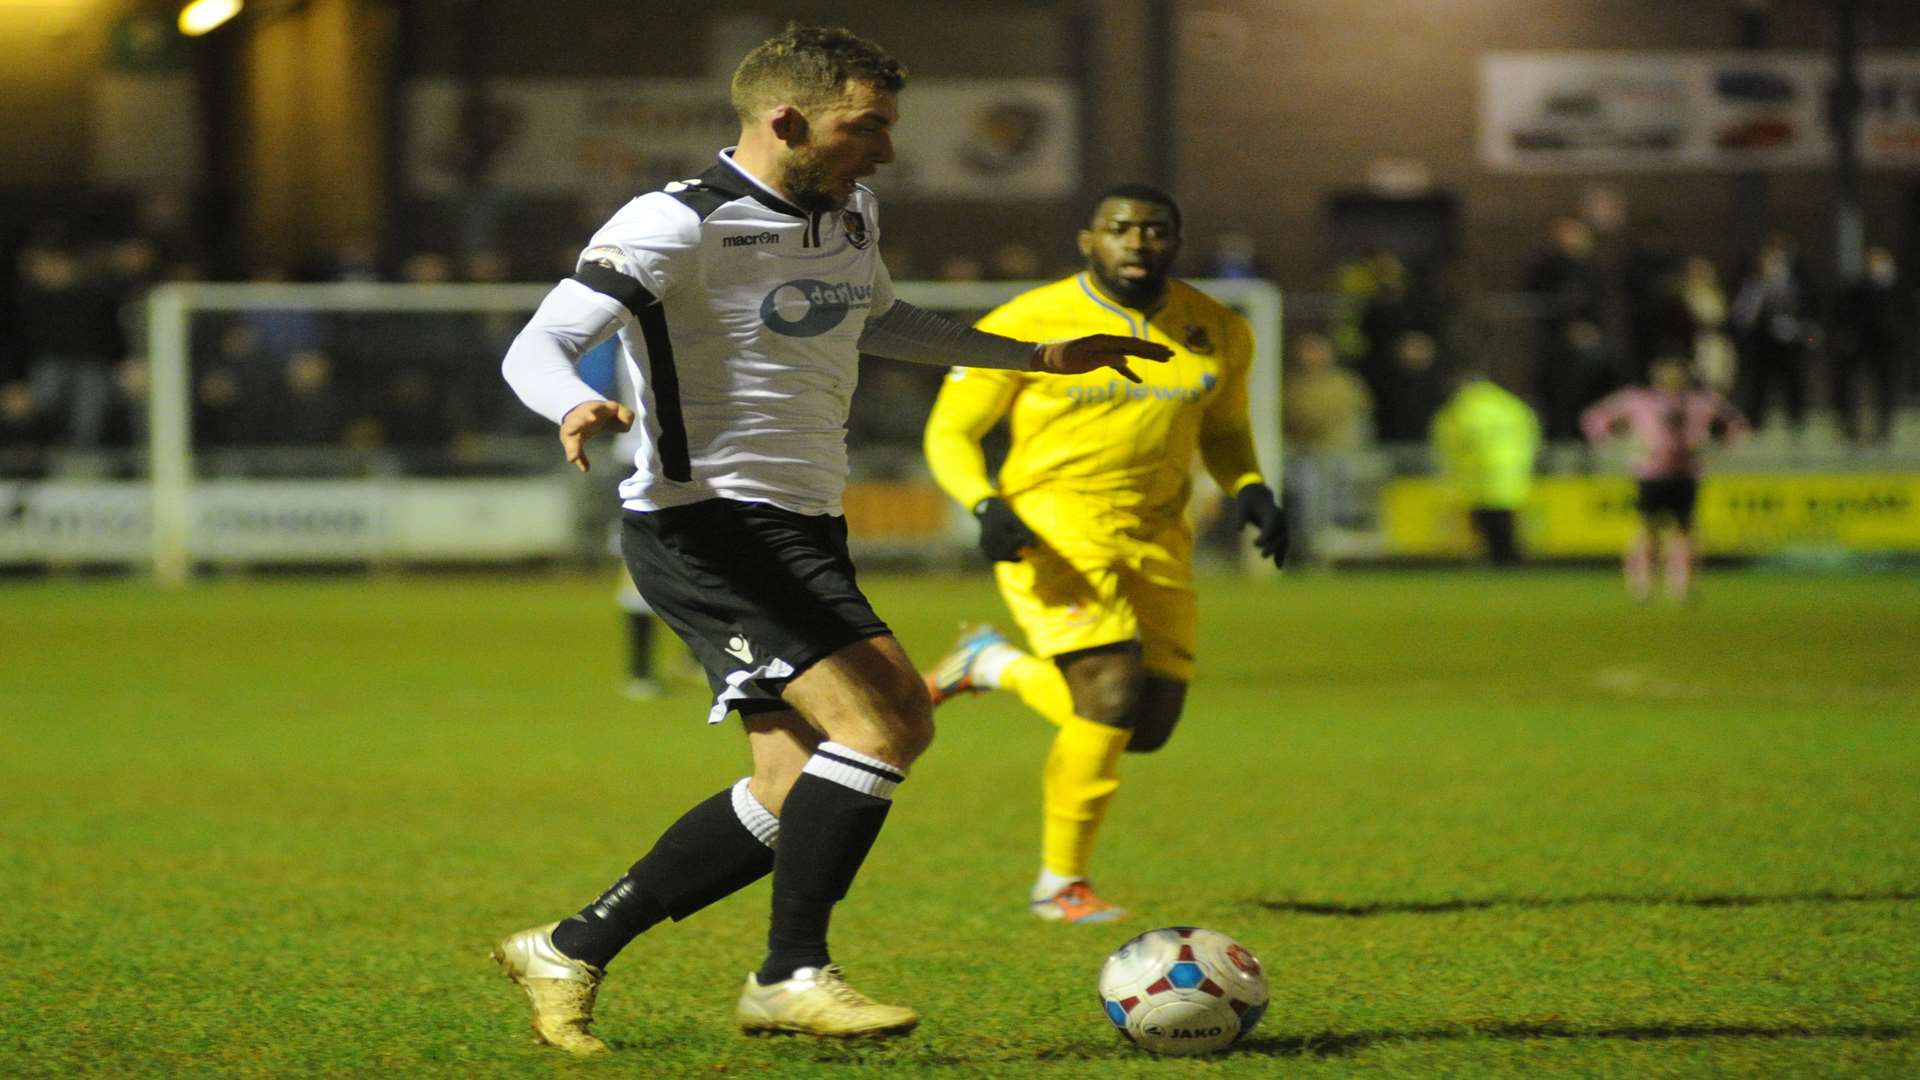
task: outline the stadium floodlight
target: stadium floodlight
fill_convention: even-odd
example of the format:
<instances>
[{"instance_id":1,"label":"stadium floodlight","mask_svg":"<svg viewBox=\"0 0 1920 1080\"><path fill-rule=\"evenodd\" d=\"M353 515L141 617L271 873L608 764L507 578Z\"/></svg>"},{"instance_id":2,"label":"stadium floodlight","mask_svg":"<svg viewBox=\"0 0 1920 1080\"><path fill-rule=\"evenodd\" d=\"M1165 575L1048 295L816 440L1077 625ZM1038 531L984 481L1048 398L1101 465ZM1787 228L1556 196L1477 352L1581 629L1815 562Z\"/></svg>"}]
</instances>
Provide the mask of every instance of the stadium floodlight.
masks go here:
<instances>
[{"instance_id":1,"label":"stadium floodlight","mask_svg":"<svg viewBox=\"0 0 1920 1080\"><path fill-rule=\"evenodd\" d=\"M242 8L242 0L191 0L181 10L178 16L178 27L181 33L187 36L198 36L206 34L234 18Z\"/></svg>"}]
</instances>

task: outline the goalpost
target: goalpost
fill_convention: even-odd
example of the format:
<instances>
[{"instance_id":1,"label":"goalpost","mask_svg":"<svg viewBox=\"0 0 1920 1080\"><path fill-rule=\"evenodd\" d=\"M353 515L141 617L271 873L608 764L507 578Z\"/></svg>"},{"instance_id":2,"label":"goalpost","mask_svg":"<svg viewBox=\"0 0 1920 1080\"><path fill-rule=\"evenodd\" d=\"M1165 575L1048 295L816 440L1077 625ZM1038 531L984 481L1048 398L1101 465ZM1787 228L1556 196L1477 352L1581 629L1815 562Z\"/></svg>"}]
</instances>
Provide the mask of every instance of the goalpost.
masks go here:
<instances>
[{"instance_id":1,"label":"goalpost","mask_svg":"<svg viewBox=\"0 0 1920 1080\"><path fill-rule=\"evenodd\" d=\"M178 586L190 580L196 560L206 556L197 539L196 492L206 488L197 478L193 432L195 323L206 316L283 312L338 316L512 316L525 319L551 288L548 284L248 284L174 283L155 288L147 300L147 342L150 370L148 409L149 490L151 503L151 570L159 583ZM1282 303L1280 291L1269 282L1240 279L1203 279L1191 283L1249 317L1255 332L1255 354L1249 387L1251 412L1261 467L1277 487L1281 476L1280 422ZM970 320L1040 282L896 282L898 296L918 306ZM306 552L296 548L278 552L270 538L247 549L239 558L298 561ZM474 377L497 380L498 356L474 356ZM341 483L375 485L380 481L332 481L336 491ZM436 481L418 480L421 488Z\"/></svg>"}]
</instances>

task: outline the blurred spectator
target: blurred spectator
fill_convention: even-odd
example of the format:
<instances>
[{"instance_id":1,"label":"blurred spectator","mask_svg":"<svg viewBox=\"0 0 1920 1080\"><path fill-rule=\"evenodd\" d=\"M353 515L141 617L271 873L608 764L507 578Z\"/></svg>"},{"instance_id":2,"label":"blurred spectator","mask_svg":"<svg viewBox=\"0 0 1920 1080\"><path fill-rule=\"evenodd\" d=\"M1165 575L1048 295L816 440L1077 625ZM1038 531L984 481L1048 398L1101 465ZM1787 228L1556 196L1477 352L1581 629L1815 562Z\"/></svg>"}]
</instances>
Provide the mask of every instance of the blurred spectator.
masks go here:
<instances>
[{"instance_id":1,"label":"blurred spectator","mask_svg":"<svg viewBox=\"0 0 1920 1080\"><path fill-rule=\"evenodd\" d=\"M145 446L149 436L149 396L151 383L149 365L145 356L127 359L116 371L116 407L122 414L126 442L133 446Z\"/></svg>"},{"instance_id":2,"label":"blurred spectator","mask_svg":"<svg viewBox=\"0 0 1920 1080\"><path fill-rule=\"evenodd\" d=\"M467 281L477 283L504 283L512 280L512 261L505 253L495 250L483 249L467 253L462 262L462 277Z\"/></svg>"},{"instance_id":3,"label":"blurred spectator","mask_svg":"<svg viewBox=\"0 0 1920 1080\"><path fill-rule=\"evenodd\" d=\"M1421 275L1390 250L1379 248L1337 267L1332 282L1337 304L1328 329L1340 357L1357 360L1357 368L1377 403L1390 397L1390 383L1395 381L1400 340L1412 331L1436 336L1445 325L1450 308L1438 275ZM1424 426L1414 438L1423 438Z\"/></svg>"},{"instance_id":4,"label":"blurred spectator","mask_svg":"<svg viewBox=\"0 0 1920 1080\"><path fill-rule=\"evenodd\" d=\"M211 356L198 357L194 367L194 397L193 434L197 445L221 447L250 446L274 441L267 403L275 397L263 391L273 383L277 366L263 349L258 333L250 321L235 318L218 331Z\"/></svg>"},{"instance_id":5,"label":"blurred spectator","mask_svg":"<svg viewBox=\"0 0 1920 1080\"><path fill-rule=\"evenodd\" d=\"M23 380L0 381L0 449L36 447L44 442L42 417L28 383ZM10 454L5 461L0 461L0 474L11 475L18 468Z\"/></svg>"},{"instance_id":6,"label":"blurred spectator","mask_svg":"<svg viewBox=\"0 0 1920 1080\"><path fill-rule=\"evenodd\" d=\"M1582 430L1595 443L1630 432L1640 444L1641 455L1635 469L1639 482L1638 509L1642 524L1623 555L1623 571L1629 593L1643 602L1651 596L1653 560L1664 549L1667 590L1675 600L1686 600L1691 594L1694 554L1692 527L1700 467L1699 451L1711 442L1735 439L1747 429L1745 419L1719 393L1694 387L1685 357L1671 354L1653 361L1650 387L1629 386L1597 403L1582 416Z\"/></svg>"},{"instance_id":7,"label":"blurred spectator","mask_svg":"<svg viewBox=\"0 0 1920 1080\"><path fill-rule=\"evenodd\" d=\"M492 310L472 313L463 317L462 360L457 359L446 390L470 450L492 435L547 434L549 427L544 418L521 405L500 380L460 378L457 365L465 361L502 356L526 319L525 312ZM464 276L469 283L502 284L513 281L514 272L511 261L503 252L483 250L468 254L464 261ZM613 377L612 366L620 360L617 334L595 350L605 362L609 381Z\"/></svg>"},{"instance_id":8,"label":"blurred spectator","mask_svg":"<svg viewBox=\"0 0 1920 1080\"><path fill-rule=\"evenodd\" d=\"M1782 233L1770 234L1734 298L1731 315L1741 358L1739 368L1743 386L1742 405L1755 428L1765 426L1774 389L1779 387L1791 427L1798 432L1804 421L1807 385L1807 342L1814 329L1808 318L1811 300L1800 269L1796 265L1791 244Z\"/></svg>"},{"instance_id":9,"label":"blurred spectator","mask_svg":"<svg viewBox=\"0 0 1920 1080\"><path fill-rule=\"evenodd\" d=\"M1216 235L1206 257L1202 276L1218 278L1239 279L1265 277L1265 271L1258 257L1256 244L1252 236L1243 232L1229 232Z\"/></svg>"},{"instance_id":10,"label":"blurred spectator","mask_svg":"<svg viewBox=\"0 0 1920 1080\"><path fill-rule=\"evenodd\" d=\"M147 294L165 275L182 272L186 266L165 264L162 248L143 236L120 239L106 246L102 258L116 298L125 354L115 366L106 441L119 447L146 442L148 417L146 396Z\"/></svg>"},{"instance_id":11,"label":"blurred spectator","mask_svg":"<svg viewBox=\"0 0 1920 1080\"><path fill-rule=\"evenodd\" d=\"M1341 367L1332 340L1324 334L1310 333L1298 337L1284 381L1282 404L1286 506L1293 518L1292 531L1295 557L1314 558L1313 541L1327 525L1350 523L1355 517L1348 455L1360 445L1373 402L1363 382L1353 373Z\"/></svg>"},{"instance_id":12,"label":"blurred spectator","mask_svg":"<svg viewBox=\"0 0 1920 1080\"><path fill-rule=\"evenodd\" d=\"M475 340L476 321L466 313L398 312L379 315L369 322L378 327L361 356L360 381L368 393L367 405L384 445L418 448L447 449L456 433L480 425L470 413L471 404L452 392L456 385L464 388L488 380L460 379L459 372L472 370L473 352L485 343ZM454 261L443 253L424 251L411 254L401 261L401 278L410 285L436 285L453 281Z\"/></svg>"},{"instance_id":13,"label":"blurred spectator","mask_svg":"<svg viewBox=\"0 0 1920 1080\"><path fill-rule=\"evenodd\" d=\"M1359 371L1376 403L1388 401L1398 376L1396 352L1403 336L1422 328L1412 301L1406 266L1391 252L1381 250L1340 272L1341 286L1355 315L1351 327L1335 326L1336 349L1340 348L1343 333L1350 337L1355 351L1342 353L1359 357Z\"/></svg>"},{"instance_id":14,"label":"blurred spectator","mask_svg":"<svg viewBox=\"0 0 1920 1080\"><path fill-rule=\"evenodd\" d=\"M137 235L153 249L155 264L151 279L161 281L188 281L205 277L206 260L186 199L177 190L152 191L142 198L137 209Z\"/></svg>"},{"instance_id":15,"label":"blurred spectator","mask_svg":"<svg viewBox=\"0 0 1920 1080\"><path fill-rule=\"evenodd\" d=\"M1538 345L1535 354L1534 387L1546 404L1546 435L1555 441L1575 437L1579 409L1612 387L1611 371L1604 380L1588 366L1596 361L1612 364L1598 329L1604 325L1604 281L1595 258L1595 241L1590 227L1574 217L1557 217L1548 225L1547 247L1533 259L1525 274L1523 289L1536 297L1540 312Z\"/></svg>"},{"instance_id":16,"label":"blurred spectator","mask_svg":"<svg viewBox=\"0 0 1920 1080\"><path fill-rule=\"evenodd\" d=\"M1283 401L1283 428L1289 450L1344 451L1358 447L1373 400L1363 382L1351 372L1340 366L1331 338L1319 333L1306 333L1298 337L1285 378Z\"/></svg>"},{"instance_id":17,"label":"blurred spectator","mask_svg":"<svg viewBox=\"0 0 1920 1080\"><path fill-rule=\"evenodd\" d=\"M998 246L992 251L987 276L992 281L1030 281L1039 279L1043 273L1043 260L1038 250L1030 244L1015 240Z\"/></svg>"},{"instance_id":18,"label":"blurred spectator","mask_svg":"<svg viewBox=\"0 0 1920 1080\"><path fill-rule=\"evenodd\" d=\"M380 269L378 244L371 235L358 235L343 241L332 255L313 266L305 276L311 280L343 282L378 282L384 277Z\"/></svg>"},{"instance_id":19,"label":"blurred spectator","mask_svg":"<svg viewBox=\"0 0 1920 1080\"><path fill-rule=\"evenodd\" d=\"M1914 296L1900 280L1899 268L1890 249L1875 246L1866 253L1864 276L1841 294L1836 303L1833 339L1833 401L1845 437L1856 442L1862 439L1860 394L1863 382L1871 386L1873 418L1871 437L1883 443L1890 442L1898 400L1901 370L1907 362L1914 325Z\"/></svg>"},{"instance_id":20,"label":"blurred spectator","mask_svg":"<svg viewBox=\"0 0 1920 1080\"><path fill-rule=\"evenodd\" d=\"M977 256L963 253L955 253L948 256L941 262L939 270L939 280L951 282L980 281L985 279L985 266Z\"/></svg>"},{"instance_id":21,"label":"blurred spectator","mask_svg":"<svg viewBox=\"0 0 1920 1080\"><path fill-rule=\"evenodd\" d=\"M1560 217L1549 225L1548 247L1534 259L1526 274L1525 290L1540 298L1550 334L1574 321L1584 321L1599 325L1603 322L1604 281L1595 260L1595 241L1588 226L1576 218Z\"/></svg>"},{"instance_id":22,"label":"blurred spectator","mask_svg":"<svg viewBox=\"0 0 1920 1080\"><path fill-rule=\"evenodd\" d=\"M1543 343L1544 353L1538 358L1536 382L1544 406L1546 438L1554 441L1578 438L1578 419L1582 410L1611 391L1616 385L1616 367L1599 326L1591 321L1581 319L1552 324L1559 329Z\"/></svg>"},{"instance_id":23,"label":"blurred spectator","mask_svg":"<svg viewBox=\"0 0 1920 1080\"><path fill-rule=\"evenodd\" d=\"M1650 219L1638 229L1627 253L1622 278L1628 333L1628 357L1632 381L1641 380L1653 356L1664 351L1668 342L1684 342L1692 339L1692 317L1683 300L1683 286L1686 261L1665 222Z\"/></svg>"},{"instance_id":24,"label":"blurred spectator","mask_svg":"<svg viewBox=\"0 0 1920 1080\"><path fill-rule=\"evenodd\" d=\"M1469 371L1463 375L1457 390L1433 420L1429 438L1437 467L1467 508L1471 523L1491 564L1510 567L1521 561L1515 516L1529 498L1541 431L1538 419L1527 404L1486 377L1485 372Z\"/></svg>"},{"instance_id":25,"label":"blurred spectator","mask_svg":"<svg viewBox=\"0 0 1920 1080\"><path fill-rule=\"evenodd\" d=\"M450 445L456 430L448 400L440 391L439 384L428 370L418 366L408 366L392 371L383 380L373 408L381 443L385 445L422 449L444 449Z\"/></svg>"},{"instance_id":26,"label":"blurred spectator","mask_svg":"<svg viewBox=\"0 0 1920 1080\"><path fill-rule=\"evenodd\" d=\"M120 320L122 290L104 259L87 257L67 239L60 226L46 226L22 250L19 257L19 289L16 307L21 324L19 334L27 361L27 393L32 399L32 409L51 421L47 436L70 447L92 448L103 444L114 399L114 369L125 357L125 343Z\"/></svg>"},{"instance_id":27,"label":"blurred spectator","mask_svg":"<svg viewBox=\"0 0 1920 1080\"><path fill-rule=\"evenodd\" d=\"M1732 341L1726 331L1730 305L1720 283L1717 269L1711 260L1696 256L1687 259L1681 286L1681 298L1691 318L1693 329L1692 354L1695 373L1705 387L1723 394L1731 393L1736 379L1737 355Z\"/></svg>"},{"instance_id":28,"label":"blurred spectator","mask_svg":"<svg viewBox=\"0 0 1920 1080\"><path fill-rule=\"evenodd\" d=\"M891 276L898 281L918 280L920 276L920 268L914 256L913 248L889 235L881 240L881 257Z\"/></svg>"},{"instance_id":29,"label":"blurred spectator","mask_svg":"<svg viewBox=\"0 0 1920 1080\"><path fill-rule=\"evenodd\" d=\"M1377 392L1375 415L1376 433L1380 441L1390 443L1419 442L1425 439L1431 419L1441 406L1445 389L1438 363L1438 347L1434 337L1422 331L1410 331L1400 335L1391 345L1392 368Z\"/></svg>"},{"instance_id":30,"label":"blurred spectator","mask_svg":"<svg viewBox=\"0 0 1920 1080\"><path fill-rule=\"evenodd\" d=\"M274 400L276 417L272 428L275 442L297 446L337 446L343 444L350 422L348 398L334 382L334 364L331 357L319 350L307 350L289 357L282 368L282 389Z\"/></svg>"},{"instance_id":31,"label":"blurred spectator","mask_svg":"<svg viewBox=\"0 0 1920 1080\"><path fill-rule=\"evenodd\" d=\"M324 348L327 344L328 316L311 309L290 306L281 308L250 310L241 315L251 325L258 336L261 350L271 356L283 359L301 351ZM256 266L249 276L249 282L257 284L279 284L289 280L284 266L270 263Z\"/></svg>"}]
</instances>

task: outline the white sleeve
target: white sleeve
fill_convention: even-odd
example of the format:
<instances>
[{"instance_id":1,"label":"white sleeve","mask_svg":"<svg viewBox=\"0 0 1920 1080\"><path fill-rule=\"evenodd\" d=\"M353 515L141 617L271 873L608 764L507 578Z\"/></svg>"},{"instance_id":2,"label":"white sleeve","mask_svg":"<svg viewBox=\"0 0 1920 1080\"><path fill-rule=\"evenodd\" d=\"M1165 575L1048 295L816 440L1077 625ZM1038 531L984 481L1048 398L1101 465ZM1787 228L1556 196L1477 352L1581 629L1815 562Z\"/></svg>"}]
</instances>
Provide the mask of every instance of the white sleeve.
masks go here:
<instances>
[{"instance_id":1,"label":"white sleeve","mask_svg":"<svg viewBox=\"0 0 1920 1080\"><path fill-rule=\"evenodd\" d=\"M596 290L603 291L632 312L667 295L681 280L695 280L700 239L700 217L681 201L663 192L653 192L628 202L594 234L580 257L575 277Z\"/></svg>"},{"instance_id":2,"label":"white sleeve","mask_svg":"<svg viewBox=\"0 0 1920 1080\"><path fill-rule=\"evenodd\" d=\"M575 365L583 354L607 339L645 307L657 303L681 279L695 277L700 236L698 216L671 194L655 192L630 201L596 232L580 258L575 272L547 295L529 323L513 341L502 364L502 373L518 397L535 411L558 424L578 404L606 399L578 377Z\"/></svg>"},{"instance_id":3,"label":"white sleeve","mask_svg":"<svg viewBox=\"0 0 1920 1080\"><path fill-rule=\"evenodd\" d=\"M620 304L571 277L553 288L509 347L502 363L502 374L521 402L557 424L574 408L582 403L606 399L580 378L575 367L580 357L618 331L631 316Z\"/></svg>"}]
</instances>

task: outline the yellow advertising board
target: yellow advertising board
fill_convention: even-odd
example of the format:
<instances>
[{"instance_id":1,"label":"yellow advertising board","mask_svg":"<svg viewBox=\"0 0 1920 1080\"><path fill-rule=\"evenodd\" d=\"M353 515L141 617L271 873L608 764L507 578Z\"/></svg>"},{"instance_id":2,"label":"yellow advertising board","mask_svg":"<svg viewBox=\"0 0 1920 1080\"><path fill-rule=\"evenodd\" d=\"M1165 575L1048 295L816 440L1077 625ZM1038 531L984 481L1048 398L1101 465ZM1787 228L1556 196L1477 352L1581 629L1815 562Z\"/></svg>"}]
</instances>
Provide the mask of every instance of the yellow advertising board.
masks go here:
<instances>
[{"instance_id":1,"label":"yellow advertising board","mask_svg":"<svg viewBox=\"0 0 1920 1080\"><path fill-rule=\"evenodd\" d=\"M1717 474L1702 480L1696 516L1696 532L1701 550L1708 554L1753 554L1814 548L1856 551L1920 551L1920 474ZM1520 514L1519 531L1524 552L1535 557L1614 555L1626 545L1636 525L1636 481L1625 477L1550 477L1537 480L1529 504ZM1390 482L1381 499L1385 553L1400 556L1465 556L1477 550L1465 510L1446 483L1432 478L1409 478Z\"/></svg>"}]
</instances>

